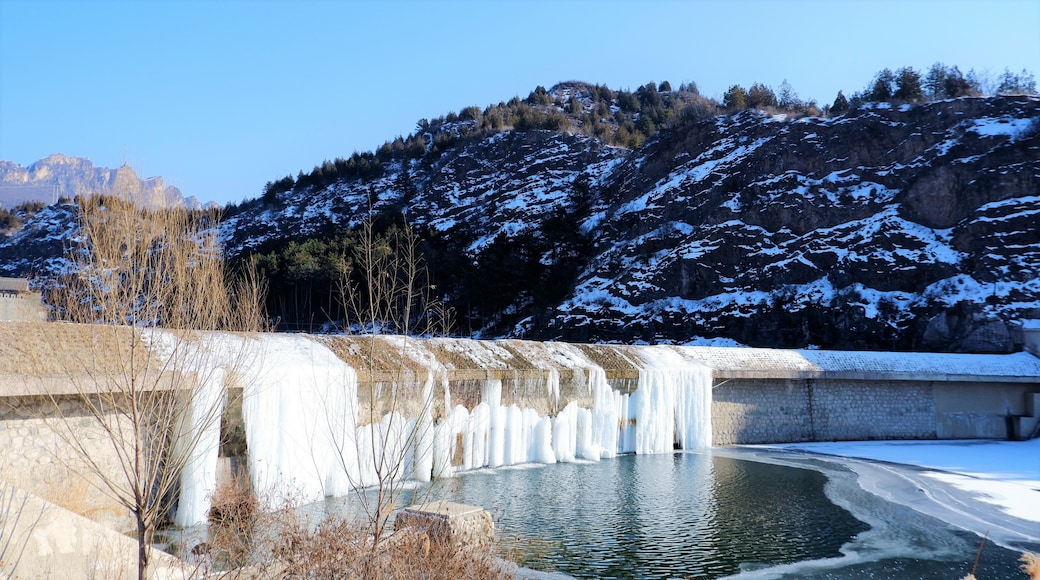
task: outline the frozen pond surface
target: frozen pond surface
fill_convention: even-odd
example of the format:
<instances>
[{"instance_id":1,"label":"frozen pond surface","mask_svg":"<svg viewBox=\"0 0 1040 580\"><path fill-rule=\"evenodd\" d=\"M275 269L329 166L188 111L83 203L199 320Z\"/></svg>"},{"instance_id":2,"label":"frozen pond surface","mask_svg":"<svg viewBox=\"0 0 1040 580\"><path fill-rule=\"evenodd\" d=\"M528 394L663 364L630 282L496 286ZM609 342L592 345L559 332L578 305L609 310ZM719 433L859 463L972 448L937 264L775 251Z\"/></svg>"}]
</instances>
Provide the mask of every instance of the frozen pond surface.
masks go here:
<instances>
[{"instance_id":1,"label":"frozen pond surface","mask_svg":"<svg viewBox=\"0 0 1040 580\"><path fill-rule=\"evenodd\" d=\"M488 509L495 518L503 549L532 569L577 577L659 578L691 577L804 578L961 578L970 572L983 535L989 533L976 574L980 578L1022 578L1017 561L1020 549L1040 550L1040 523L1014 518L920 469L852 459L830 458L799 451L724 447L707 452L623 456L608 461L476 471L443 482L435 494Z\"/></svg>"}]
</instances>

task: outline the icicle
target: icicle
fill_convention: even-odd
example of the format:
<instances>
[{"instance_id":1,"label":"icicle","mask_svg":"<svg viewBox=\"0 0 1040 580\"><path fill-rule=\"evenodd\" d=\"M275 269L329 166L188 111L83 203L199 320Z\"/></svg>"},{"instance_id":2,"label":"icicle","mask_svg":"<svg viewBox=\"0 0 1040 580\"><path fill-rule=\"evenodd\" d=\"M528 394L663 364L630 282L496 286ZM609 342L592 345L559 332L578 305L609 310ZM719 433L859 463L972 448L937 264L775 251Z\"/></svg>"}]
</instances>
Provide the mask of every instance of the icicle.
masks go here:
<instances>
[{"instance_id":1,"label":"icicle","mask_svg":"<svg viewBox=\"0 0 1040 580\"><path fill-rule=\"evenodd\" d=\"M505 453L503 459L504 465L516 465L527 461L526 445L527 435L524 428L524 414L517 405L513 405L505 409L506 413L505 430Z\"/></svg>"},{"instance_id":2,"label":"icicle","mask_svg":"<svg viewBox=\"0 0 1040 580\"><path fill-rule=\"evenodd\" d=\"M613 457L620 449L620 441L622 409L622 395L611 389L606 379L605 371L601 368L595 367L589 370L589 380L593 395L593 412L592 435L593 444L598 447L602 458Z\"/></svg>"},{"instance_id":3,"label":"icicle","mask_svg":"<svg viewBox=\"0 0 1040 580\"><path fill-rule=\"evenodd\" d=\"M549 400L555 403L560 402L560 380L559 371L554 367L549 367L547 370L547 377L546 382Z\"/></svg>"},{"instance_id":4,"label":"icicle","mask_svg":"<svg viewBox=\"0 0 1040 580\"><path fill-rule=\"evenodd\" d=\"M254 343L256 364L245 368L243 407L251 477L256 490L273 498L315 502L326 494L342 494L371 480L372 444L382 443L379 436L373 439L370 425L358 430L357 374L352 369L322 345L303 337L266 336Z\"/></svg>"},{"instance_id":5,"label":"icicle","mask_svg":"<svg viewBox=\"0 0 1040 580\"><path fill-rule=\"evenodd\" d=\"M433 417L434 395L434 378L432 370L427 373L427 379L423 388L423 405L420 411L420 416L416 422L413 438L415 443L414 448L415 465L412 471L413 477L416 481L429 482L433 474L434 452L434 438L435 438Z\"/></svg>"},{"instance_id":6,"label":"icicle","mask_svg":"<svg viewBox=\"0 0 1040 580\"><path fill-rule=\"evenodd\" d=\"M539 463L551 464L556 462L556 455L552 445L552 420L548 417L538 417L536 412L530 410L535 420L533 426L531 441L531 461Z\"/></svg>"},{"instance_id":7,"label":"icicle","mask_svg":"<svg viewBox=\"0 0 1040 580\"><path fill-rule=\"evenodd\" d=\"M480 468L488 465L487 446L490 416L490 409L488 405L482 402L471 411L464 431L464 443L465 453L464 466L467 470Z\"/></svg>"},{"instance_id":8,"label":"icicle","mask_svg":"<svg viewBox=\"0 0 1040 580\"><path fill-rule=\"evenodd\" d=\"M484 381L482 388L482 401L488 406L488 427L486 461L485 465L492 467L500 467L504 462L505 448L506 413L501 404L502 380L492 379Z\"/></svg>"},{"instance_id":9,"label":"icicle","mask_svg":"<svg viewBox=\"0 0 1040 580\"><path fill-rule=\"evenodd\" d=\"M225 374L221 368L214 371L200 386L199 392L191 400L190 417L181 428L183 438L189 441L194 438L194 445L180 477L180 496L175 521L177 525L188 526L206 522L210 508L210 500L216 488L216 472L220 441L220 416L226 404Z\"/></svg>"},{"instance_id":10,"label":"icicle","mask_svg":"<svg viewBox=\"0 0 1040 580\"><path fill-rule=\"evenodd\" d=\"M684 450L711 446L711 418L710 413L712 376L710 368L686 360L672 349L648 347L638 352L647 362L640 370L639 386L629 399L629 415L634 442L633 449L636 453L669 453L677 442Z\"/></svg>"},{"instance_id":11,"label":"icicle","mask_svg":"<svg viewBox=\"0 0 1040 580\"><path fill-rule=\"evenodd\" d=\"M556 460L560 462L574 462L578 451L578 415L585 410L579 408L576 402L572 401L557 415L553 422L553 443L556 454Z\"/></svg>"},{"instance_id":12,"label":"icicle","mask_svg":"<svg viewBox=\"0 0 1040 580\"><path fill-rule=\"evenodd\" d=\"M205 522L208 516L211 497L216 488L216 474L219 449L220 419L227 400L225 381L227 368L233 367L241 340L237 336L209 333L193 341L186 341L172 333L156 329L144 330L141 336L170 369L194 375L200 382L193 390L187 391L189 399L170 442L179 452L188 455L179 479L180 493L177 511L173 519L178 525L187 526Z\"/></svg>"},{"instance_id":13,"label":"icicle","mask_svg":"<svg viewBox=\"0 0 1040 580\"><path fill-rule=\"evenodd\" d=\"M487 465L492 468L502 466L505 462L507 409L496 404L489 407L489 415Z\"/></svg>"},{"instance_id":14,"label":"icicle","mask_svg":"<svg viewBox=\"0 0 1040 580\"><path fill-rule=\"evenodd\" d=\"M488 379L481 386L481 401L473 410L451 405L451 394L443 366L419 352L428 371L421 392L423 406L415 418L391 413L359 427L357 373L324 346L307 338L281 335L249 340L228 337L222 348L247 349L253 363L234 368L244 387L243 415L245 419L250 471L255 488L267 496L306 502L372 485L391 475L386 466L402 466L401 474L421 481L452 475L459 469L609 458L620 452L669 453L677 444L685 450L711 446L711 370L683 358L674 348L648 347L632 351L641 359L638 388L626 395L611 389L604 370L590 362L580 349L557 344L537 366L545 372L544 385L551 408L563 407L556 417L541 416L532 408L502 405L502 380ZM205 520L215 480L219 421L203 424L200 412L182 425L186 433L197 433L198 445L182 476L182 496L177 521L186 524ZM591 410L560 398L560 368L587 372ZM199 411L223 404L211 397L226 397L222 371L214 374L199 402ZM436 424L433 419L435 376L443 383L445 416ZM171 350L176 344L171 334L155 333L152 340L156 348ZM211 365L230 371L230 363L210 360Z\"/></svg>"},{"instance_id":15,"label":"icicle","mask_svg":"<svg viewBox=\"0 0 1040 580\"><path fill-rule=\"evenodd\" d=\"M596 461L600 459L602 454L600 447L596 442L593 436L593 411L581 408L577 408L576 433L576 447L575 454L577 458Z\"/></svg>"}]
</instances>

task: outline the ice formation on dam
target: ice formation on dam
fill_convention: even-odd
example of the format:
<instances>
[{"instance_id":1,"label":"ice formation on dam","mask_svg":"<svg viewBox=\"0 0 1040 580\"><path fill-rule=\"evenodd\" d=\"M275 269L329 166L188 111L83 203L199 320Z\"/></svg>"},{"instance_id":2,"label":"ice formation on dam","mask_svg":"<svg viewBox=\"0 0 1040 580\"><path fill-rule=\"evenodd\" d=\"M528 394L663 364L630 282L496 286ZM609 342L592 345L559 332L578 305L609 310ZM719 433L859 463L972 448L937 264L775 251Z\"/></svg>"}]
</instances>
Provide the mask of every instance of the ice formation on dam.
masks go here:
<instances>
[{"instance_id":1,"label":"ice formation on dam","mask_svg":"<svg viewBox=\"0 0 1040 580\"><path fill-rule=\"evenodd\" d=\"M244 389L242 406L248 450L248 467L253 486L267 496L307 503L375 484L387 474L386 465L400 466L396 476L425 481L462 471L531 463L595 461L622 453L660 453L711 446L711 370L668 347L640 347L631 362L639 369L638 385L630 394L612 390L605 372L573 345L555 344L546 349L548 359L537 363L543 372L547 398L554 401L557 411L553 417L517 403L503 404L503 380L487 379L481 383L480 400L472 408L452 403L452 393L442 365L429 353L415 353L419 341L402 339L400 347L409 359L421 362L428 372L408 374L420 394L417 416L407 416L394 409L374 421L365 421L368 410L359 409L358 373L322 343L303 336L269 335L249 338L224 337L225 341L239 341L240 358L225 356L227 368L213 376ZM215 482L219 422L210 422L192 461L183 474L177 522L184 526L205 521ZM585 407L577 400L560 400L560 368L586 378ZM443 393L443 415L435 421L432 413L437 392ZM224 389L209 385L210 392L223 393Z\"/></svg>"}]
</instances>

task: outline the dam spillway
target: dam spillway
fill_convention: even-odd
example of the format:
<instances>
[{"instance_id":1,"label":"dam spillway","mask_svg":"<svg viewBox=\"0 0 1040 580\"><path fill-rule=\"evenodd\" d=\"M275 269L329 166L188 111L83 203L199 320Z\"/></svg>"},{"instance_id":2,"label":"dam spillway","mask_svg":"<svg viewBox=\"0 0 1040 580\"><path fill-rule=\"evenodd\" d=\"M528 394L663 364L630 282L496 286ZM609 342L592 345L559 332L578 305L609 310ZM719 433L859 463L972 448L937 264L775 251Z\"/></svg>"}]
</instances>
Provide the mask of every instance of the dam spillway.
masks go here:
<instances>
[{"instance_id":1,"label":"dam spillway","mask_svg":"<svg viewBox=\"0 0 1040 580\"><path fill-rule=\"evenodd\" d=\"M256 488L305 499L346 493L381 478L374 459L385 454L402 459L400 476L422 480L485 467L594 460L620 453L655 453L713 445L878 439L1018 438L1035 433L1040 406L1040 359L1028 353L1004 355L824 351L684 346L581 345L513 340L484 341L445 338L367 337L212 333L178 350L188 358L161 362L160 366L195 377L199 387L197 416L184 418L183 430L198 434L199 444L183 473L177 521L187 523L205 519L220 465L244 464ZM3 323L0 332L0 473L4 479L49 497L65 493L69 482L65 445L45 424L50 409L41 391L58 398L64 409L75 410L78 385L122 371L116 354L136 333L157 358L169 357L178 338L164 331L46 323ZM96 438L96 426L77 423L83 437ZM210 407L219 407L220 421L206 421ZM100 455L95 465L107 469L111 459ZM105 444L90 448L104 455Z\"/></svg>"},{"instance_id":2,"label":"dam spillway","mask_svg":"<svg viewBox=\"0 0 1040 580\"><path fill-rule=\"evenodd\" d=\"M427 481L460 471L529 463L596 461L622 453L658 453L711 446L711 369L668 347L631 348L510 341L484 342L450 339L414 339L402 337L308 337L300 335L269 335L249 338L224 335L210 343L238 342L236 359L227 359L226 382L203 387L224 392L239 389L248 469L254 487L269 497L288 497L307 502L346 494L389 477ZM205 520L215 485L220 424L212 423L183 475L177 521L184 526ZM207 405L220 398L213 395L198 398Z\"/></svg>"}]
</instances>

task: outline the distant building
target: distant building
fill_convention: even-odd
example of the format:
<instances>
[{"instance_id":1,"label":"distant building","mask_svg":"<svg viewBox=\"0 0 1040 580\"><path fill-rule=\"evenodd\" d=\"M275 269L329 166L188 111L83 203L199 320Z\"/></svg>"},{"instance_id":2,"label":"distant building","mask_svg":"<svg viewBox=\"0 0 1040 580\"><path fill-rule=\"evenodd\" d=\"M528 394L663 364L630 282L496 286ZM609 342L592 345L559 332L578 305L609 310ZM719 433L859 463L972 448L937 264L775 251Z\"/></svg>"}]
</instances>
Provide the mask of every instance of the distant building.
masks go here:
<instances>
[{"instance_id":1,"label":"distant building","mask_svg":"<svg viewBox=\"0 0 1040 580\"><path fill-rule=\"evenodd\" d=\"M10 278L0 277L0 321L45 321L49 319L49 312L42 303L40 294L31 290L28 280L19 278Z\"/></svg>"}]
</instances>

